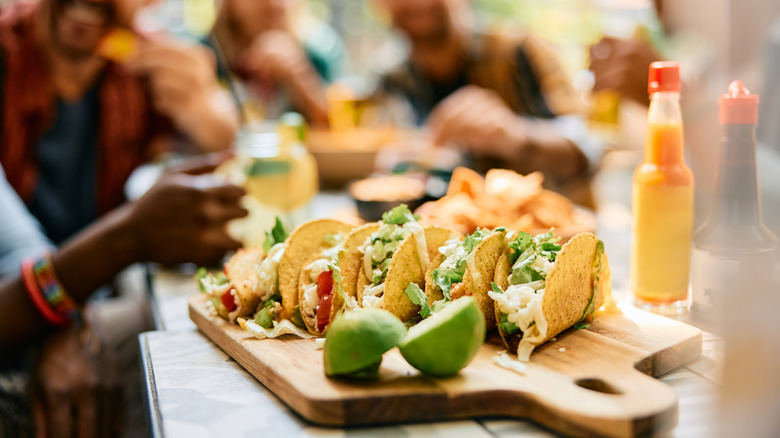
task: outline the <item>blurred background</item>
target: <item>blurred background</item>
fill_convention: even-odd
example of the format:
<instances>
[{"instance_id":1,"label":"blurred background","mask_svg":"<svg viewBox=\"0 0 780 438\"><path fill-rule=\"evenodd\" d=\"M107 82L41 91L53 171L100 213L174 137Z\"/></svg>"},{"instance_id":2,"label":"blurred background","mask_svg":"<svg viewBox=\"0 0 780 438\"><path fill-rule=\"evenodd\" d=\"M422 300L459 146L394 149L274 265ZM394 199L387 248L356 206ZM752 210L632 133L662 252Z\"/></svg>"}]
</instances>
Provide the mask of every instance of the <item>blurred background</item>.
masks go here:
<instances>
[{"instance_id":1,"label":"blurred background","mask_svg":"<svg viewBox=\"0 0 780 438\"><path fill-rule=\"evenodd\" d=\"M391 0L291 0L291 22L262 48L253 46L261 36L238 49L212 37L222 0L156 0L140 10L133 20L135 31L168 33L190 44L209 44L220 71L207 72L229 101L227 107L240 107L241 127L233 126L218 147L188 148L186 144L134 172L124 188L129 199L138 199L171 162L198 152L232 149L237 156L219 167L215 173L247 189L244 205L253 215L231 223L231 234L248 246L260 243L277 214L293 225L318 213L356 222L372 220L395 203L415 203L429 224L439 220L464 232L501 225L532 231L554 228L566 236L581 231L596 231L607 247L617 298L629 297L632 174L642 160L648 115L647 66L653 60L679 61L686 160L695 175L695 226L702 225L709 215L715 191L722 139L717 102L733 80L740 80L760 99L756 162L763 220L776 236L780 236L780 28L780 0L450 0L477 30L535 35L550 52L536 57L524 44L519 51L536 63L527 72L548 71L558 87L540 91L542 101L571 88L568 111L501 106L517 118L503 118L499 124L550 128L578 154L530 169L517 157L481 166L464 155L490 147L490 140L477 146L434 141L436 122L407 102L374 100L389 72L410 62L411 42L392 28ZM780 405L780 341L774 311L780 304L780 284L768 271L769 284L743 277L721 319L705 328L724 333L729 343L724 378L722 436L777 436ZM245 65L240 55L258 50L264 63L286 63L284 44L295 40L295 55L309 55L308 73L318 73L302 80L312 93L301 98L301 90L272 83L262 65ZM165 115L200 135L198 123L187 123L192 107ZM291 96L311 113L295 114L274 102ZM580 167L556 182L555 169L574 162ZM101 2L61 0L64 5L99 9ZM499 194L488 201L475 194L474 187L487 187ZM127 35L116 35L116 57L120 57ZM224 35L229 35L241 17L233 17ZM436 103L463 87L465 83L442 94ZM509 208L507 200L531 200ZM458 165L471 166L486 176L469 171ZM495 168L513 168L516 172L495 172ZM598 81L613 75L608 87ZM0 0L0 6L19 1ZM316 45L316 58L308 51Z\"/></svg>"}]
</instances>

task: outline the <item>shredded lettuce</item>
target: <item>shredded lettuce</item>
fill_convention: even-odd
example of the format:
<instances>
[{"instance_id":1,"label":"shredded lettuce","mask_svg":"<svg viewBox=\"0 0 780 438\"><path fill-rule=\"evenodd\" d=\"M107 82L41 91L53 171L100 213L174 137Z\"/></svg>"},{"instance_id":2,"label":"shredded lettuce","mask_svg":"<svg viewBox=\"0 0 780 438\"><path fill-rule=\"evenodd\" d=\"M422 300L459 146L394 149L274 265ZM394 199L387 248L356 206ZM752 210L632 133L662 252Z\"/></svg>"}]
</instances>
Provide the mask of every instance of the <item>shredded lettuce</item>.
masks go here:
<instances>
[{"instance_id":1,"label":"shredded lettuce","mask_svg":"<svg viewBox=\"0 0 780 438\"><path fill-rule=\"evenodd\" d=\"M488 230L489 229L478 228L475 232L469 235L461 242L461 246L462 246L468 255L484 240L484 238L492 234L492 231ZM496 229L496 231L503 231L503 229Z\"/></svg>"},{"instance_id":2,"label":"shredded lettuce","mask_svg":"<svg viewBox=\"0 0 780 438\"><path fill-rule=\"evenodd\" d=\"M499 329L504 332L508 334L512 334L518 331L519 329L515 323L508 321L508 315L502 312L498 325Z\"/></svg>"},{"instance_id":3,"label":"shredded lettuce","mask_svg":"<svg viewBox=\"0 0 780 438\"><path fill-rule=\"evenodd\" d=\"M433 271L432 276L433 281L442 291L447 301L451 299L450 292L453 284L462 283L467 265L466 259L484 239L495 231L504 232L503 228L498 228L493 231L486 229L480 228L456 245L450 254L445 254L447 257L438 268Z\"/></svg>"},{"instance_id":4,"label":"shredded lettuce","mask_svg":"<svg viewBox=\"0 0 780 438\"><path fill-rule=\"evenodd\" d=\"M203 283L209 273L205 267L200 267L197 271L196 275L196 279L198 284L198 286L201 292L206 293L206 289L204 283Z\"/></svg>"},{"instance_id":5,"label":"shredded lettuce","mask_svg":"<svg viewBox=\"0 0 780 438\"><path fill-rule=\"evenodd\" d=\"M267 254L273 246L278 243L282 243L288 238L288 233L282 224L281 219L277 216L275 220L275 224L271 230L265 233L266 237L262 247Z\"/></svg>"},{"instance_id":6,"label":"shredded lettuce","mask_svg":"<svg viewBox=\"0 0 780 438\"><path fill-rule=\"evenodd\" d=\"M559 237L554 236L552 231L532 237L528 232L519 231L515 239L508 243L509 247L514 250L510 255L510 260L513 265L523 253L530 249L532 249L549 260L554 262L557 254L561 249L561 245L558 245Z\"/></svg>"},{"instance_id":7,"label":"shredded lettuce","mask_svg":"<svg viewBox=\"0 0 780 438\"><path fill-rule=\"evenodd\" d=\"M437 286L441 288L446 300L451 300L450 292L453 284L457 284L462 282L466 267L466 259L465 258L455 261L454 266L441 266L433 271L432 275L432 279Z\"/></svg>"},{"instance_id":8,"label":"shredded lettuce","mask_svg":"<svg viewBox=\"0 0 780 438\"><path fill-rule=\"evenodd\" d=\"M228 277L222 272L219 272L212 274L209 273L206 268L200 267L196 273L196 278L200 291L204 293L208 293L207 288L209 286L221 286L228 283L229 281Z\"/></svg>"},{"instance_id":9,"label":"shredded lettuce","mask_svg":"<svg viewBox=\"0 0 780 438\"><path fill-rule=\"evenodd\" d=\"M521 231L508 245L513 250L510 254L510 261L512 264L512 270L510 281L512 285L524 284L546 279L546 272L538 266L538 262L542 262L543 266L545 261L554 262L562 246L557 244L559 238L554 236L552 231L532 237L530 234ZM536 260L541 257L544 260Z\"/></svg>"},{"instance_id":10,"label":"shredded lettuce","mask_svg":"<svg viewBox=\"0 0 780 438\"><path fill-rule=\"evenodd\" d=\"M411 302L416 305L421 307L419 313L423 319L428 317L431 313L431 309L428 303L427 298L425 294L416 283L410 283L408 287L405 289L405 293Z\"/></svg>"},{"instance_id":11,"label":"shredded lettuce","mask_svg":"<svg viewBox=\"0 0 780 438\"><path fill-rule=\"evenodd\" d=\"M382 216L382 221L386 224L402 225L408 222L415 222L420 219L420 215L413 215L406 204L402 204L386 212Z\"/></svg>"}]
</instances>

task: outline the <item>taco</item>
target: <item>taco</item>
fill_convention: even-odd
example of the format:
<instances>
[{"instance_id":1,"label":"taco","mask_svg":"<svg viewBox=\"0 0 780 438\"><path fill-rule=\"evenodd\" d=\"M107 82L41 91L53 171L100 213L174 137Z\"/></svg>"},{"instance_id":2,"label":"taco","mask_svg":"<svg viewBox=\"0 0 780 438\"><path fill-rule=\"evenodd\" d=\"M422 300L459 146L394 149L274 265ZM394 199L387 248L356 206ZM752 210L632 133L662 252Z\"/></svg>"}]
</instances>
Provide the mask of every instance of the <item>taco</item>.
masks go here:
<instances>
[{"instance_id":1,"label":"taco","mask_svg":"<svg viewBox=\"0 0 780 438\"><path fill-rule=\"evenodd\" d=\"M533 237L529 233L520 232L514 240L509 243L509 248L501 257L496 267L493 288L489 295L495 302L495 311L499 332L508 350L517 352L518 359L527 361L535 348L575 324L582 328L582 324L591 320L594 314L611 295L611 274L603 243L591 233L581 233L576 235L567 243L561 247L551 232Z\"/></svg>"},{"instance_id":2,"label":"taco","mask_svg":"<svg viewBox=\"0 0 780 438\"><path fill-rule=\"evenodd\" d=\"M254 270L256 266L262 262L265 257L265 252L260 247L252 249L239 249L228 261L224 266L223 271L215 274L208 274L205 268L200 268L197 275L200 290L208 295L213 309L222 317L231 321L235 321L237 317L252 315L256 310L260 301L260 296L255 292L260 288L259 279Z\"/></svg>"},{"instance_id":3,"label":"taco","mask_svg":"<svg viewBox=\"0 0 780 438\"><path fill-rule=\"evenodd\" d=\"M300 272L305 267L305 262L315 255L321 255L323 251L334 246L336 242L344 239L338 235L346 235L354 226L340 221L329 219L320 219L306 222L295 229L290 235L285 244L284 255L281 259L278 266L278 287L282 298L283 314L285 318L290 318L299 326L304 327L300 320L300 316L298 287Z\"/></svg>"},{"instance_id":4,"label":"taco","mask_svg":"<svg viewBox=\"0 0 780 438\"><path fill-rule=\"evenodd\" d=\"M389 311L405 322L415 317L421 307L412 301L405 291L410 284L414 283L420 288L424 287L424 274L431 258L436 256L439 247L449 240L458 237L458 233L444 227L421 227L406 205L401 205L384 214L377 230L371 234L359 248L362 260L362 266L358 271L356 290L357 301L361 307L372 307L381 308Z\"/></svg>"},{"instance_id":5,"label":"taco","mask_svg":"<svg viewBox=\"0 0 780 438\"><path fill-rule=\"evenodd\" d=\"M473 296L479 305L485 317L487 330L495 329L496 323L493 301L487 294L490 290L496 264L499 258L504 252L506 248L506 232L502 227L494 230L479 229L462 240L451 240L441 247L437 256L430 265L426 274L426 295L438 301L450 301L465 296Z\"/></svg>"},{"instance_id":6,"label":"taco","mask_svg":"<svg viewBox=\"0 0 780 438\"><path fill-rule=\"evenodd\" d=\"M239 317L254 316L254 321L265 328L271 328L275 320L289 319L300 327L304 327L298 311L298 299L297 288L298 276L304 260L311 254L319 253L328 246L325 236L346 233L352 226L341 222L330 220L317 220L308 222L301 225L288 235L278 217L274 227L267 233L263 248L256 248L237 252L226 265L222 273L214 274L206 274L204 269L199 272L199 283L202 291L210 296L213 307L220 316L233 322Z\"/></svg>"},{"instance_id":7,"label":"taco","mask_svg":"<svg viewBox=\"0 0 780 438\"><path fill-rule=\"evenodd\" d=\"M357 248L378 228L378 224L369 224L355 228L346 235L342 233L326 236L332 245L325 248L317 255L307 261L301 270L298 282L298 298L302 320L310 333L319 336L325 334L333 321L344 309L357 309L356 292L357 273L361 262Z\"/></svg>"}]
</instances>

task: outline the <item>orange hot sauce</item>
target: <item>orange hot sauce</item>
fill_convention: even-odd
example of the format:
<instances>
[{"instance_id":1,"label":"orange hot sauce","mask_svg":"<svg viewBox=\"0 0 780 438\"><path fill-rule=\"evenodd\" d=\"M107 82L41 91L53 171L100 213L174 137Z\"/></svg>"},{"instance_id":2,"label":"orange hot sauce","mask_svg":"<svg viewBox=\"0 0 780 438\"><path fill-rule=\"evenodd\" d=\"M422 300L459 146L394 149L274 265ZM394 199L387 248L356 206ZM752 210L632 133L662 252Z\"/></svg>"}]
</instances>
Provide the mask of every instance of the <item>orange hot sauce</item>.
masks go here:
<instances>
[{"instance_id":1,"label":"orange hot sauce","mask_svg":"<svg viewBox=\"0 0 780 438\"><path fill-rule=\"evenodd\" d=\"M687 310L693 221L693 174L684 161L682 123L679 101L680 97L679 65L673 62L657 62L651 64L648 89L651 95L644 160L634 172L632 196L632 236L630 268L631 286L636 303L640 306L661 313L679 314Z\"/></svg>"}]
</instances>

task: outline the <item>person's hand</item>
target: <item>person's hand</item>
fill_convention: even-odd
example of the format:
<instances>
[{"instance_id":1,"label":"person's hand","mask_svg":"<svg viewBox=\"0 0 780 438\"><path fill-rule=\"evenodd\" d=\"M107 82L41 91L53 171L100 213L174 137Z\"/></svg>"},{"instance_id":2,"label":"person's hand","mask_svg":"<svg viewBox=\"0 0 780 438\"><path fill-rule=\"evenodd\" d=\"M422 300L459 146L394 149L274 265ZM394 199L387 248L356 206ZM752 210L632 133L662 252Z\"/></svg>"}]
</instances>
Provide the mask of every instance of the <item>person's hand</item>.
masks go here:
<instances>
[{"instance_id":1,"label":"person's hand","mask_svg":"<svg viewBox=\"0 0 780 438\"><path fill-rule=\"evenodd\" d=\"M436 107L428 119L427 125L432 135L435 144L442 145L449 143L465 146L471 153L480 156L491 156L495 157L516 156L527 141L523 136L521 120L494 91L474 86L467 86L450 95Z\"/></svg>"},{"instance_id":2,"label":"person's hand","mask_svg":"<svg viewBox=\"0 0 780 438\"><path fill-rule=\"evenodd\" d=\"M623 39L607 37L591 47L590 52L591 63L590 68L594 75L594 91L611 90L644 105L649 105L647 88L649 64L661 58L648 43L634 39Z\"/></svg>"},{"instance_id":3,"label":"person's hand","mask_svg":"<svg viewBox=\"0 0 780 438\"><path fill-rule=\"evenodd\" d=\"M138 51L129 64L130 69L148 78L152 96L152 104L157 111L175 120L188 112L197 111L198 107L206 104L218 86L215 74L215 60L205 47L196 45L188 46L169 40L156 39L142 41Z\"/></svg>"},{"instance_id":4,"label":"person's hand","mask_svg":"<svg viewBox=\"0 0 780 438\"><path fill-rule=\"evenodd\" d=\"M72 328L55 334L46 341L35 369L31 395L36 437L109 437L118 436L122 428L123 401L121 373L116 358L108 348L102 345L97 334L86 325L82 328Z\"/></svg>"},{"instance_id":5,"label":"person's hand","mask_svg":"<svg viewBox=\"0 0 780 438\"><path fill-rule=\"evenodd\" d=\"M226 229L227 222L247 215L247 211L238 204L245 191L241 188L227 183L209 173L217 164L209 161L210 156L196 158L188 165L179 166L174 172L167 173L142 197L128 206L127 219L137 247L137 260L172 264L190 262L202 265L218 262L225 252L239 248L241 244L228 236Z\"/></svg>"},{"instance_id":6,"label":"person's hand","mask_svg":"<svg viewBox=\"0 0 780 438\"><path fill-rule=\"evenodd\" d=\"M214 56L208 49L199 45L185 45L166 39L142 40L138 51L128 64L130 69L148 80L153 108L161 114L170 118L180 130L199 146L206 150L220 150L229 146L238 124L238 114L227 93L220 89L217 79Z\"/></svg>"},{"instance_id":7,"label":"person's hand","mask_svg":"<svg viewBox=\"0 0 780 438\"><path fill-rule=\"evenodd\" d=\"M310 73L311 67L302 46L293 35L285 31L279 30L263 32L255 39L253 43L244 53L243 67L246 71L264 81L272 83L282 83L292 86L296 86L303 75Z\"/></svg>"}]
</instances>

